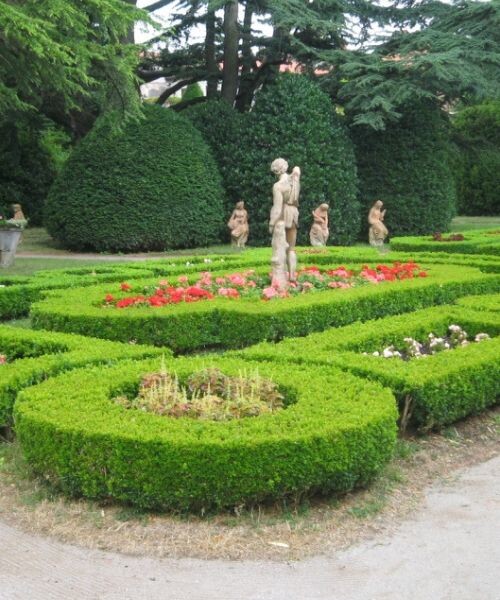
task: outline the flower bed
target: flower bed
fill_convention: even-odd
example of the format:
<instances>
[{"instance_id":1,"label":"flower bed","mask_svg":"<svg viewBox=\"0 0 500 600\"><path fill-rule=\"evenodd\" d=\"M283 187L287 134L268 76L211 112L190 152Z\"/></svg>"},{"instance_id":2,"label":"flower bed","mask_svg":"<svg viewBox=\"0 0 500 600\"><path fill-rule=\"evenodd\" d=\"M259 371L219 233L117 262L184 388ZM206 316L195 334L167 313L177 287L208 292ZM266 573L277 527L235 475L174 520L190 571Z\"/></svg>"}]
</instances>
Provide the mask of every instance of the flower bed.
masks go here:
<instances>
[{"instance_id":1,"label":"flower bed","mask_svg":"<svg viewBox=\"0 0 500 600\"><path fill-rule=\"evenodd\" d=\"M471 344L421 360L382 360L373 354L386 346L397 345L403 337L424 338L431 330L438 336L445 336L450 322L459 322L473 336L484 332L493 337L500 333L500 322L494 313L480 313L456 306L443 306L430 308L403 315L356 324L312 335L305 338L284 340L279 344L260 344L237 354L247 359L338 367L351 371L356 375L379 381L392 389L398 400L403 425L409 423L422 430L439 427L480 411L496 403L500 393L500 338L491 339L487 343Z\"/></svg>"},{"instance_id":2,"label":"flower bed","mask_svg":"<svg viewBox=\"0 0 500 600\"><path fill-rule=\"evenodd\" d=\"M347 289L369 284L377 284L384 281L399 281L416 277L426 277L428 273L413 262L403 264L396 262L391 266L378 264L374 269L366 265L355 271L341 266L331 269L321 269L317 266L307 266L298 271L297 278L286 290L282 289L267 276L258 275L254 269L242 272L214 277L211 272L205 271L191 286L186 275L179 276L176 283L163 279L156 286L144 287L134 290L133 286L126 282L120 284L121 297L107 293L102 304L107 307L125 308L143 306L158 307L185 302L190 303L202 300L212 300L217 297L233 298L260 298L264 300L289 297L314 291L322 291L332 289ZM129 293L135 291L134 295L123 296L123 292Z\"/></svg>"},{"instance_id":3,"label":"flower bed","mask_svg":"<svg viewBox=\"0 0 500 600\"><path fill-rule=\"evenodd\" d=\"M436 251L440 252L474 254L500 255L500 238L493 230L477 230L467 232L467 238L462 240L444 239L439 240L431 239L427 236L420 236L396 237L391 239L391 249L398 251L409 252Z\"/></svg>"},{"instance_id":4,"label":"flower bed","mask_svg":"<svg viewBox=\"0 0 500 600\"><path fill-rule=\"evenodd\" d=\"M448 330L444 336L436 336L433 332L429 333L425 341L419 341L410 337L406 337L396 345L392 344L380 351L376 350L371 355L386 358L398 358L402 360L407 360L425 358L436 354L440 352L452 350L458 347L462 347L472 343L478 343L491 338L488 334L481 332L476 334L473 340L469 340L468 334L463 328L458 325L453 324L448 327ZM365 351L363 354L368 355Z\"/></svg>"},{"instance_id":5,"label":"flower bed","mask_svg":"<svg viewBox=\"0 0 500 600\"><path fill-rule=\"evenodd\" d=\"M230 376L238 376L242 369L248 372L257 370L261 376L276 383L284 397L286 409L252 418L235 419L223 422L168 417L125 408L111 400L118 395L132 392L144 376L158 368L158 361L130 361L111 368L98 367L73 371L25 390L19 395L15 409L16 430L26 459L35 471L67 494L123 502L144 508L204 511L214 508L239 506L268 500L302 497L316 493L343 492L366 483L381 470L392 454L396 436L396 407L392 393L378 385L334 369L302 368L293 370L289 366L204 357L166 361L166 369L176 372L182 385L201 368L216 368Z\"/></svg>"},{"instance_id":6,"label":"flower bed","mask_svg":"<svg viewBox=\"0 0 500 600\"><path fill-rule=\"evenodd\" d=\"M109 285L55 292L32 307L32 320L35 328L58 330L118 340L167 346L178 352L211 347L233 348L246 346L264 340L275 340L293 336L301 336L333 326L340 326L359 320L366 320L375 315L382 316L410 311L425 306L448 303L463 295L497 291L500 287L500 276L483 273L474 268L438 265L426 265L429 276L346 289L322 290L269 302L249 297L231 301L224 297L217 297L212 300L163 306L151 310L150 306L136 306L132 311L102 306L102 300L109 291ZM139 286L157 285L156 281L144 280Z\"/></svg>"},{"instance_id":7,"label":"flower bed","mask_svg":"<svg viewBox=\"0 0 500 600\"><path fill-rule=\"evenodd\" d=\"M22 389L41 381L52 375L90 364L112 364L123 359L147 357L161 354L164 351L168 356L171 351L147 346L135 346L65 334L42 331L35 331L4 326L0 326L0 342L1 354L6 357L5 363L0 365L0 428L11 425L12 421L12 410L17 393Z\"/></svg>"}]
</instances>

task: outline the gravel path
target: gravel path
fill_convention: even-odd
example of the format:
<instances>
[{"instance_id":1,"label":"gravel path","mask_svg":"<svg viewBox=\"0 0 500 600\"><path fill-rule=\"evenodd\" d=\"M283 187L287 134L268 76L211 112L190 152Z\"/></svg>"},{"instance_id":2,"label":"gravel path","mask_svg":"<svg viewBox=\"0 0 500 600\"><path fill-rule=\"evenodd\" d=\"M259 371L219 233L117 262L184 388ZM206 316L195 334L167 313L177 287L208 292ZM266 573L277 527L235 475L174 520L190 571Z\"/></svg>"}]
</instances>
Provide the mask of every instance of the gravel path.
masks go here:
<instances>
[{"instance_id":1,"label":"gravel path","mask_svg":"<svg viewBox=\"0 0 500 600\"><path fill-rule=\"evenodd\" d=\"M452 484L439 484L429 490L423 507L413 520L403 523L393 535L356 546L332 556L310 559L295 563L205 561L196 560L163 560L125 556L106 552L86 550L20 532L0 522L0 600L300 600L500 600L498 569L500 558L500 456L489 461L466 470Z\"/></svg>"}]
</instances>

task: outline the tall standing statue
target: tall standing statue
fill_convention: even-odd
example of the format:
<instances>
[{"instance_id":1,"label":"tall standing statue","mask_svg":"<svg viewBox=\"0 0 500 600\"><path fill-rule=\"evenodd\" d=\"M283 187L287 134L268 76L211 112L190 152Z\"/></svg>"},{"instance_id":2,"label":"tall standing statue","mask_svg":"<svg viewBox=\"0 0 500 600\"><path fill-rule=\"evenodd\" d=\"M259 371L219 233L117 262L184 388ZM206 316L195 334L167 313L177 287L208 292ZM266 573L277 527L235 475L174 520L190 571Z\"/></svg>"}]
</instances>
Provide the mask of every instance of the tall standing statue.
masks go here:
<instances>
[{"instance_id":1,"label":"tall standing statue","mask_svg":"<svg viewBox=\"0 0 500 600\"><path fill-rule=\"evenodd\" d=\"M382 210L383 202L379 200L377 200L370 210L368 217L368 222L370 226L369 233L369 241L370 245L380 248L383 246L385 239L388 235L388 231L384 223L384 219L386 210Z\"/></svg>"},{"instance_id":2,"label":"tall standing statue","mask_svg":"<svg viewBox=\"0 0 500 600\"><path fill-rule=\"evenodd\" d=\"M236 204L228 223L228 226L231 232L231 237L232 245L238 248L244 248L249 236L248 214L244 206L244 202L239 200Z\"/></svg>"},{"instance_id":3,"label":"tall standing statue","mask_svg":"<svg viewBox=\"0 0 500 600\"><path fill-rule=\"evenodd\" d=\"M271 170L278 179L273 188L273 204L270 215L269 229L272 236L272 268L273 284L282 289L286 287L289 281L294 281L296 277L297 261L295 249L297 234L299 213L298 209L300 190L300 180L301 172L298 166L294 167L290 175L288 172L288 162L281 158L276 158L271 165Z\"/></svg>"},{"instance_id":4,"label":"tall standing statue","mask_svg":"<svg viewBox=\"0 0 500 600\"><path fill-rule=\"evenodd\" d=\"M326 246L329 237L328 216L329 205L326 203L322 203L312 212L313 218L313 223L310 230L310 242L312 246Z\"/></svg>"}]
</instances>

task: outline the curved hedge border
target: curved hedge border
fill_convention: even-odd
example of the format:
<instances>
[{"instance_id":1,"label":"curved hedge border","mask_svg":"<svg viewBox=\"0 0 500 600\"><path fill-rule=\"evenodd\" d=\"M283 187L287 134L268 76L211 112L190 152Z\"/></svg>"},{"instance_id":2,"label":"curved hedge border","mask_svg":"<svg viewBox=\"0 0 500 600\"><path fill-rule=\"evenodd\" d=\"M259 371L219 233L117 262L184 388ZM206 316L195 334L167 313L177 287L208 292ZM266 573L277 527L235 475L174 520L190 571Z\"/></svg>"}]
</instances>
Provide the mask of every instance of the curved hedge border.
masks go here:
<instances>
[{"instance_id":1,"label":"curved hedge border","mask_svg":"<svg viewBox=\"0 0 500 600\"><path fill-rule=\"evenodd\" d=\"M299 339L287 339L278 344L260 344L238 353L243 359L296 363L303 365L329 365L346 369L359 376L378 381L394 391L402 414L408 402L411 410L411 424L422 430L439 427L483 410L497 401L500 394L500 337L424 358L407 362L371 356L372 352L398 342L409 336L424 340L430 332L443 336L451 323L462 325L471 336L483 331L497 337L500 333L500 319L493 313L482 314L457 306L444 306L425 309L408 314L355 324Z\"/></svg>"},{"instance_id":2,"label":"curved hedge border","mask_svg":"<svg viewBox=\"0 0 500 600\"><path fill-rule=\"evenodd\" d=\"M301 368L293 371L289 366L221 359L191 359L168 360L167 367L173 369L182 381L193 372L207 366L216 366L226 373L234 375L257 368L260 374L275 381L293 403L279 413L221 423L184 418L176 419L125 409L110 400L115 394L133 390L144 373L158 370L159 361L124 362L111 368L100 367L74 371L23 391L15 404L15 426L25 457L34 470L67 494L97 499L111 499L150 509L205 510L216 507L229 507L285 497L299 497L307 494L345 491L369 481L391 457L396 436L396 407L392 393L378 385L332 369Z\"/></svg>"},{"instance_id":3,"label":"curved hedge border","mask_svg":"<svg viewBox=\"0 0 500 600\"><path fill-rule=\"evenodd\" d=\"M450 253L473 254L500 255L500 235L493 235L494 232L499 232L498 228L487 230L465 231L464 235L464 241L446 242L433 241L431 236L409 237L396 237L391 239L391 248L396 251L415 252L429 251Z\"/></svg>"},{"instance_id":4,"label":"curved hedge border","mask_svg":"<svg viewBox=\"0 0 500 600\"><path fill-rule=\"evenodd\" d=\"M0 427L10 426L12 422L12 410L17 393L22 389L40 382L53 375L90 364L113 364L120 360L135 358L144 358L161 354L171 355L171 350L145 346L136 346L66 334L20 329L0 325L0 351L15 360L0 367Z\"/></svg>"},{"instance_id":5,"label":"curved hedge border","mask_svg":"<svg viewBox=\"0 0 500 600\"><path fill-rule=\"evenodd\" d=\"M319 292L268 302L258 300L240 299L235 301L223 299L158 308L105 309L100 306L106 293L114 290L109 285L65 291L63 295L54 293L44 300L33 305L31 313L34 327L76 333L121 341L134 341L169 347L178 352L210 347L236 348L267 340L278 340L285 337L302 336L334 326L341 326L355 321L401 313L436 304L450 303L458 297L472 293L496 292L500 287L500 276L483 273L476 269L468 267L433 265L429 267L429 277L344 290Z\"/></svg>"},{"instance_id":6,"label":"curved hedge border","mask_svg":"<svg viewBox=\"0 0 500 600\"><path fill-rule=\"evenodd\" d=\"M475 295L457 299L457 304L475 310L483 312L483 311L500 312L500 294L486 294L482 296Z\"/></svg>"}]
</instances>

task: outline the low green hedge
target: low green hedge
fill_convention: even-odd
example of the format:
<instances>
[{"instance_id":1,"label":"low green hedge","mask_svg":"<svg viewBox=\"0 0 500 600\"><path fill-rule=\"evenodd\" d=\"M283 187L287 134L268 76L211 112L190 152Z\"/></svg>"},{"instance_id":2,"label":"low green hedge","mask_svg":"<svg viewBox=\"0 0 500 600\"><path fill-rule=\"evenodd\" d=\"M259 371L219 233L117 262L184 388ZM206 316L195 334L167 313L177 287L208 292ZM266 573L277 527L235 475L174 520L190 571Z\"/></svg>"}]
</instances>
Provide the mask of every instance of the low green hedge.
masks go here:
<instances>
[{"instance_id":1,"label":"low green hedge","mask_svg":"<svg viewBox=\"0 0 500 600\"><path fill-rule=\"evenodd\" d=\"M98 367L73 371L23 391L15 404L15 427L24 455L34 471L69 495L123 502L149 509L168 509L202 511L289 497L296 499L314 493L344 492L367 482L376 475L391 456L396 437L397 412L393 395L389 390L338 370L309 367L293 369L288 366L204 357L167 361L167 369L174 370L182 383L193 372L212 365L232 376L257 369L259 374L276 382L291 404L277 413L224 422L166 417L124 408L112 402L113 396L135 390L143 373L158 371L159 361L129 361L110 368Z\"/></svg>"},{"instance_id":2,"label":"low green hedge","mask_svg":"<svg viewBox=\"0 0 500 600\"><path fill-rule=\"evenodd\" d=\"M12 408L17 394L21 389L39 382L58 373L91 364L113 364L121 359L142 358L162 354L171 355L171 350L154 348L149 346L139 346L123 344L73 335L15 328L7 326L0 326L0 354L6 354L9 362L0 366L0 427L10 426L12 419Z\"/></svg>"},{"instance_id":3,"label":"low green hedge","mask_svg":"<svg viewBox=\"0 0 500 600\"><path fill-rule=\"evenodd\" d=\"M278 344L263 343L238 353L243 359L303 364L326 365L343 368L359 376L378 381L392 389L397 398L401 413L409 410L410 424L422 430L439 427L480 411L496 402L500 392L500 337L424 358L406 361L371 356L375 350L380 351L392 344L401 343L405 337L413 337L421 341L431 332L437 335L444 335L450 324L457 324L465 328L471 337L482 331L496 337L500 332L500 320L495 313L480 313L457 306L440 306L426 309L403 315L359 323L298 339L287 339Z\"/></svg>"},{"instance_id":4,"label":"low green hedge","mask_svg":"<svg viewBox=\"0 0 500 600\"><path fill-rule=\"evenodd\" d=\"M500 286L500 275L484 274L477 269L450 265L423 265L428 267L429 277L365 286L353 289L316 292L270 302L254 299L229 300L224 298L157 308L139 308L119 309L101 306L106 293L114 293L116 289L109 285L51 293L49 297L33 305L31 314L34 327L69 332L110 339L167 346L178 352L214 347L231 348L242 347L265 340L276 340L292 336L302 336L334 326L345 325L355 321L401 313L432 305L450 303L458 297L473 293L485 293L497 291Z\"/></svg>"},{"instance_id":5,"label":"low green hedge","mask_svg":"<svg viewBox=\"0 0 500 600\"><path fill-rule=\"evenodd\" d=\"M475 310L483 312L483 311L500 312L500 294L486 294L481 296L475 295L457 299L457 304Z\"/></svg>"},{"instance_id":6,"label":"low green hedge","mask_svg":"<svg viewBox=\"0 0 500 600\"><path fill-rule=\"evenodd\" d=\"M396 237L391 239L391 247L393 250L406 252L420 252L427 251L453 253L470 254L500 255L500 237L498 228L489 230L483 230L467 231L463 234L465 238L463 241L451 241L447 242L433 241L432 236L408 237ZM447 236L451 234L443 234Z\"/></svg>"}]
</instances>

